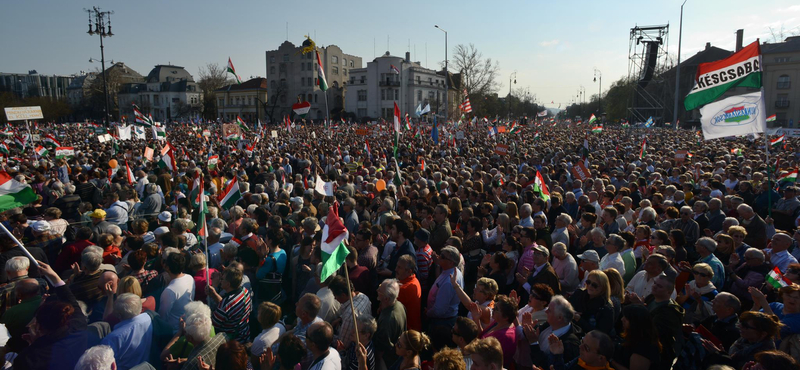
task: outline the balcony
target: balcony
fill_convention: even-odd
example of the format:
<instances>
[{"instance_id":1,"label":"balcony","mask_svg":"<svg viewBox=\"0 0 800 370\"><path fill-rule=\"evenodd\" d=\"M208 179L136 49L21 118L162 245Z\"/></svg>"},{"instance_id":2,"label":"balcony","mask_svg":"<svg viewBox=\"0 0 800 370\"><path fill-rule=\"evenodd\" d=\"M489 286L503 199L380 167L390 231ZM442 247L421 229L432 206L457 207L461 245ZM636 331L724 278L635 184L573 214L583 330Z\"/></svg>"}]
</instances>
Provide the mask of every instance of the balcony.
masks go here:
<instances>
[{"instance_id":1,"label":"balcony","mask_svg":"<svg viewBox=\"0 0 800 370\"><path fill-rule=\"evenodd\" d=\"M788 108L790 104L789 100L779 100L775 102L776 109L777 108Z\"/></svg>"},{"instance_id":2,"label":"balcony","mask_svg":"<svg viewBox=\"0 0 800 370\"><path fill-rule=\"evenodd\" d=\"M400 86L400 82L398 81L384 80L379 82L379 86Z\"/></svg>"}]
</instances>

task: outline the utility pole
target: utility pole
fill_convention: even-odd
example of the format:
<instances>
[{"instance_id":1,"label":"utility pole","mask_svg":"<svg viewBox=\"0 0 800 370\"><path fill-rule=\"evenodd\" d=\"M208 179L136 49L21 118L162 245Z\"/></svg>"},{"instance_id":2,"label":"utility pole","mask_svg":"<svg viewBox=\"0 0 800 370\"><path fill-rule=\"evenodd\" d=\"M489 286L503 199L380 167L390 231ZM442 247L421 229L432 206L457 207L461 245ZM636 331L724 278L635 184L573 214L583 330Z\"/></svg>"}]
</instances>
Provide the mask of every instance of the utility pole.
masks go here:
<instances>
[{"instance_id":1,"label":"utility pole","mask_svg":"<svg viewBox=\"0 0 800 370\"><path fill-rule=\"evenodd\" d=\"M448 55L447 57L448 49L448 33L437 25L434 27L445 33L445 85L446 87L444 96L445 100L444 121L446 124L448 116L449 100L448 101L449 85L448 60Z\"/></svg>"},{"instance_id":2,"label":"utility pole","mask_svg":"<svg viewBox=\"0 0 800 370\"><path fill-rule=\"evenodd\" d=\"M98 7L94 7L91 9L84 9L89 15L89 29L87 33L91 36L96 35L100 36L101 61L104 95L105 109L104 120L106 128L110 126L110 115L109 98L107 82L107 76L104 59L104 49L103 38L110 37L114 35L111 29L110 15L114 13L113 11L103 11ZM92 18L94 18L94 31L92 28ZM106 25L108 29L106 31Z\"/></svg>"},{"instance_id":3,"label":"utility pole","mask_svg":"<svg viewBox=\"0 0 800 370\"><path fill-rule=\"evenodd\" d=\"M682 32L682 28L683 8L687 0L685 0L681 6L680 16L679 33L679 39L677 59L676 75L675 88L674 100L673 119L673 123L675 124L675 128L679 130L678 119L678 107L679 91L681 60L681 50Z\"/></svg>"}]
</instances>

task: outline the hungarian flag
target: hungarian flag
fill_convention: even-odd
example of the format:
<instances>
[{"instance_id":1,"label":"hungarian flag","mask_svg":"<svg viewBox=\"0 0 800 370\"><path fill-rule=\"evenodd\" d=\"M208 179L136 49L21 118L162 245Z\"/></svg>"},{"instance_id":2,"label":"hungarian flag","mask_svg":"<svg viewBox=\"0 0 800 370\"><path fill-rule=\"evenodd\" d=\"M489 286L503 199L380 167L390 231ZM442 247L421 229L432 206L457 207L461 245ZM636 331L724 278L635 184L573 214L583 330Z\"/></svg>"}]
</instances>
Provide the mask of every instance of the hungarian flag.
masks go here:
<instances>
[{"instance_id":1,"label":"hungarian flag","mask_svg":"<svg viewBox=\"0 0 800 370\"><path fill-rule=\"evenodd\" d=\"M628 124L630 123L624 122L620 125L624 128L629 128L630 125Z\"/></svg>"},{"instance_id":2,"label":"hungarian flag","mask_svg":"<svg viewBox=\"0 0 800 370\"><path fill-rule=\"evenodd\" d=\"M296 114L302 117L305 117L308 113L311 107L310 103L306 101L307 102L299 102L293 105L292 108L295 114Z\"/></svg>"},{"instance_id":3,"label":"hungarian flag","mask_svg":"<svg viewBox=\"0 0 800 370\"><path fill-rule=\"evenodd\" d=\"M540 139L540 133L537 132L537 134L536 132L533 138L535 140Z\"/></svg>"},{"instance_id":4,"label":"hungarian flag","mask_svg":"<svg viewBox=\"0 0 800 370\"><path fill-rule=\"evenodd\" d=\"M798 171L799 170L795 169L783 175L778 178L778 182L796 182L798 177Z\"/></svg>"},{"instance_id":5,"label":"hungarian flag","mask_svg":"<svg viewBox=\"0 0 800 370\"><path fill-rule=\"evenodd\" d=\"M58 159L68 157L73 157L74 155L74 148L72 147L57 147L55 150L57 160Z\"/></svg>"},{"instance_id":6,"label":"hungarian flag","mask_svg":"<svg viewBox=\"0 0 800 370\"><path fill-rule=\"evenodd\" d=\"M593 132L591 133L601 133L603 131L603 127L601 126L594 126L591 131Z\"/></svg>"},{"instance_id":7,"label":"hungarian flag","mask_svg":"<svg viewBox=\"0 0 800 370\"><path fill-rule=\"evenodd\" d=\"M775 139L771 139L770 142L770 144L773 148L778 147L783 143L785 142L785 134L784 134Z\"/></svg>"},{"instance_id":8,"label":"hungarian flag","mask_svg":"<svg viewBox=\"0 0 800 370\"><path fill-rule=\"evenodd\" d=\"M593 114L592 114L589 119L588 124L593 124L597 119L595 115Z\"/></svg>"},{"instance_id":9,"label":"hungarian flag","mask_svg":"<svg viewBox=\"0 0 800 370\"><path fill-rule=\"evenodd\" d=\"M46 134L44 137L44 142L45 146L57 147L61 147L61 143L51 134Z\"/></svg>"},{"instance_id":10,"label":"hungarian flag","mask_svg":"<svg viewBox=\"0 0 800 370\"><path fill-rule=\"evenodd\" d=\"M694 86L683 102L687 111L699 108L718 99L728 90L735 87L743 87L762 88L761 52L759 42L755 41L729 57L721 60L700 64L697 69Z\"/></svg>"},{"instance_id":11,"label":"hungarian flag","mask_svg":"<svg viewBox=\"0 0 800 370\"><path fill-rule=\"evenodd\" d=\"M197 198L193 199L193 203L196 204L199 211L197 226L197 236L201 238L205 238L208 236L206 220L206 215L208 212L207 204L206 204L204 192L204 181L202 175L200 178ZM208 252L206 249L206 255Z\"/></svg>"},{"instance_id":12,"label":"hungarian flag","mask_svg":"<svg viewBox=\"0 0 800 370\"><path fill-rule=\"evenodd\" d=\"M240 84L243 82L242 81L241 77L237 74L233 65L230 56L229 58L227 68L227 72L233 74L238 84Z\"/></svg>"},{"instance_id":13,"label":"hungarian flag","mask_svg":"<svg viewBox=\"0 0 800 370\"><path fill-rule=\"evenodd\" d=\"M321 244L322 266L320 274L320 280L324 281L342 266L349 252L344 243L348 236L348 232L338 213L339 203L335 201L332 207L330 207L323 230Z\"/></svg>"},{"instance_id":14,"label":"hungarian flag","mask_svg":"<svg viewBox=\"0 0 800 370\"><path fill-rule=\"evenodd\" d=\"M320 90L324 91L328 90L328 85L326 80L324 71L319 53L320 52L316 52L317 66L317 70L318 74L317 83L320 89Z\"/></svg>"},{"instance_id":15,"label":"hungarian flag","mask_svg":"<svg viewBox=\"0 0 800 370\"><path fill-rule=\"evenodd\" d=\"M240 116L237 115L236 122L237 125L245 132L246 132L250 131L248 127Z\"/></svg>"},{"instance_id":16,"label":"hungarian flag","mask_svg":"<svg viewBox=\"0 0 800 370\"><path fill-rule=\"evenodd\" d=\"M370 158L372 157L370 148L367 140L365 140L365 145L364 149L366 153Z\"/></svg>"},{"instance_id":17,"label":"hungarian flag","mask_svg":"<svg viewBox=\"0 0 800 370\"><path fill-rule=\"evenodd\" d=\"M134 114L135 118L135 123L148 127L151 127L153 124L152 118L150 117L145 116L139 109L139 107L134 104L133 107Z\"/></svg>"},{"instance_id":18,"label":"hungarian flag","mask_svg":"<svg viewBox=\"0 0 800 370\"><path fill-rule=\"evenodd\" d=\"M207 163L209 168L213 169L216 168L219 159L218 155L209 155Z\"/></svg>"},{"instance_id":19,"label":"hungarian flag","mask_svg":"<svg viewBox=\"0 0 800 370\"><path fill-rule=\"evenodd\" d=\"M648 139L644 138L641 144L640 152L639 155L639 159L642 160L646 155L647 144L647 140Z\"/></svg>"},{"instance_id":20,"label":"hungarian flag","mask_svg":"<svg viewBox=\"0 0 800 370\"><path fill-rule=\"evenodd\" d=\"M0 212L4 212L10 209L24 206L35 201L38 197L30 186L19 182L14 179L6 172L0 172Z\"/></svg>"},{"instance_id":21,"label":"hungarian flag","mask_svg":"<svg viewBox=\"0 0 800 370\"><path fill-rule=\"evenodd\" d=\"M164 127L154 126L152 126L154 138L160 140L165 140L166 138L166 132Z\"/></svg>"},{"instance_id":22,"label":"hungarian flag","mask_svg":"<svg viewBox=\"0 0 800 370\"><path fill-rule=\"evenodd\" d=\"M791 285L792 283L788 278L784 277L777 265L774 269L769 272L766 278L766 282L773 286L775 289L779 289L783 287Z\"/></svg>"},{"instance_id":23,"label":"hungarian flag","mask_svg":"<svg viewBox=\"0 0 800 370\"><path fill-rule=\"evenodd\" d=\"M133 185L133 184L135 177L126 159L125 163L126 167L126 174L127 180L129 185Z\"/></svg>"},{"instance_id":24,"label":"hungarian flag","mask_svg":"<svg viewBox=\"0 0 800 370\"><path fill-rule=\"evenodd\" d=\"M395 175L393 181L396 186L401 186L403 182L401 169L400 171L399 166L397 159L396 161L395 159Z\"/></svg>"},{"instance_id":25,"label":"hungarian flag","mask_svg":"<svg viewBox=\"0 0 800 370\"><path fill-rule=\"evenodd\" d=\"M738 148L735 148L730 150L731 154L733 154L739 156L743 156L743 150Z\"/></svg>"},{"instance_id":26,"label":"hungarian flag","mask_svg":"<svg viewBox=\"0 0 800 370\"><path fill-rule=\"evenodd\" d=\"M400 72L399 69L393 65L390 65L390 72L391 70L394 74L398 74L399 76Z\"/></svg>"},{"instance_id":27,"label":"hungarian flag","mask_svg":"<svg viewBox=\"0 0 800 370\"><path fill-rule=\"evenodd\" d=\"M284 117L284 121L285 125L287 131L291 132L291 122L288 116L288 115Z\"/></svg>"},{"instance_id":28,"label":"hungarian flag","mask_svg":"<svg viewBox=\"0 0 800 370\"><path fill-rule=\"evenodd\" d=\"M776 121L776 114L774 114L766 118L766 122L772 122Z\"/></svg>"},{"instance_id":29,"label":"hungarian flag","mask_svg":"<svg viewBox=\"0 0 800 370\"><path fill-rule=\"evenodd\" d=\"M538 194L543 200L548 201L550 198L550 194L549 190L544 182L543 178L540 172L537 171L533 189L534 193L538 193Z\"/></svg>"},{"instance_id":30,"label":"hungarian flag","mask_svg":"<svg viewBox=\"0 0 800 370\"><path fill-rule=\"evenodd\" d=\"M169 145L165 147L166 150L162 152L161 158L158 163L159 167L168 169L171 172L175 172L177 169L176 161L174 157L174 151Z\"/></svg>"},{"instance_id":31,"label":"hungarian flag","mask_svg":"<svg viewBox=\"0 0 800 370\"><path fill-rule=\"evenodd\" d=\"M5 154L3 155L8 155L10 154L10 150L6 143L2 142L0 142L0 153Z\"/></svg>"},{"instance_id":32,"label":"hungarian flag","mask_svg":"<svg viewBox=\"0 0 800 370\"><path fill-rule=\"evenodd\" d=\"M35 153L41 157L47 156L46 155L48 154L48 150L42 146L40 145L35 148Z\"/></svg>"},{"instance_id":33,"label":"hungarian flag","mask_svg":"<svg viewBox=\"0 0 800 370\"><path fill-rule=\"evenodd\" d=\"M15 136L14 139L14 141L17 147L23 152L26 147L26 140L22 138L19 136Z\"/></svg>"},{"instance_id":34,"label":"hungarian flag","mask_svg":"<svg viewBox=\"0 0 800 370\"><path fill-rule=\"evenodd\" d=\"M220 206L224 209L228 209L236 205L236 204L242 197L238 184L238 178L234 177L229 183L222 193L221 192L218 198Z\"/></svg>"},{"instance_id":35,"label":"hungarian flag","mask_svg":"<svg viewBox=\"0 0 800 370\"><path fill-rule=\"evenodd\" d=\"M405 129L409 131L411 130L410 119L410 117L408 113L406 113L405 116Z\"/></svg>"},{"instance_id":36,"label":"hungarian flag","mask_svg":"<svg viewBox=\"0 0 800 370\"><path fill-rule=\"evenodd\" d=\"M511 125L508 131L508 132L512 134L517 133L520 131L520 127L517 124L515 120Z\"/></svg>"}]
</instances>

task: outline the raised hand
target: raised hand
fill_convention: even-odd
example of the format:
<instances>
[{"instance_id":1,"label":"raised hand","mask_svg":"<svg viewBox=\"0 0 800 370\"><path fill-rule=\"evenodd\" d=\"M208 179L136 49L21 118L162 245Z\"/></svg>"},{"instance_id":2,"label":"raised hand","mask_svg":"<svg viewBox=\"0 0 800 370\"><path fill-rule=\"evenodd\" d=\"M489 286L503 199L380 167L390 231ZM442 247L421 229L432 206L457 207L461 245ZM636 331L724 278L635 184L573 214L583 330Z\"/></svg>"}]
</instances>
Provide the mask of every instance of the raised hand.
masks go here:
<instances>
[{"instance_id":1,"label":"raised hand","mask_svg":"<svg viewBox=\"0 0 800 370\"><path fill-rule=\"evenodd\" d=\"M520 298L515 290L512 290L509 295L509 299L510 298L514 301L516 306L518 307L520 302Z\"/></svg>"},{"instance_id":2,"label":"raised hand","mask_svg":"<svg viewBox=\"0 0 800 370\"><path fill-rule=\"evenodd\" d=\"M550 334L548 338L550 352L555 355L559 354L563 354L564 350L564 345L562 341L554 334Z\"/></svg>"}]
</instances>

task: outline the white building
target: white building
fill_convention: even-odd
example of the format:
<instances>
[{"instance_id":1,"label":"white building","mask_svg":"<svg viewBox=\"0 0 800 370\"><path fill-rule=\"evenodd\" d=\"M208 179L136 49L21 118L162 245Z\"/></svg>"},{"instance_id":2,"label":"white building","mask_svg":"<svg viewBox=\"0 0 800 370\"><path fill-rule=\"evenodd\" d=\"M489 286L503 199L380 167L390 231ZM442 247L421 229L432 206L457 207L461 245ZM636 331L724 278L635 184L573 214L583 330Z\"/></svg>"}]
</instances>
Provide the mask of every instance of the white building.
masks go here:
<instances>
[{"instance_id":1,"label":"white building","mask_svg":"<svg viewBox=\"0 0 800 370\"><path fill-rule=\"evenodd\" d=\"M445 105L445 94L446 88L445 77L433 70L422 67L418 62L410 62L410 53L406 53L406 58L391 56L388 51L384 55L368 62L366 68L351 69L348 85L349 98L345 102L346 111L356 114L360 120L366 118L372 119L381 117L388 120L392 119L394 106L396 101L403 117L408 112L412 118L416 108L420 105L430 104L432 114L442 111ZM398 70L399 74L395 72L392 66Z\"/></svg>"},{"instance_id":2,"label":"white building","mask_svg":"<svg viewBox=\"0 0 800 370\"><path fill-rule=\"evenodd\" d=\"M120 115L126 115L131 122L134 116L131 104L137 104L144 114L151 114L156 121L166 122L172 120L181 120L199 118L200 110L202 106L202 93L190 74L183 67L168 65L156 65L148 75L144 83L131 83L123 85L118 95L120 111Z\"/></svg>"}]
</instances>

